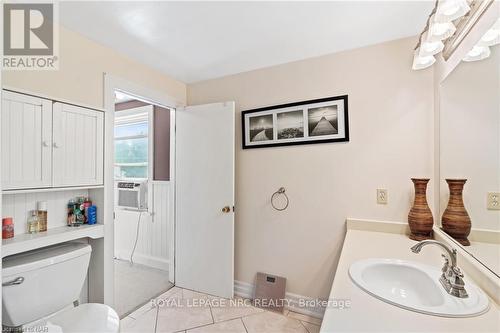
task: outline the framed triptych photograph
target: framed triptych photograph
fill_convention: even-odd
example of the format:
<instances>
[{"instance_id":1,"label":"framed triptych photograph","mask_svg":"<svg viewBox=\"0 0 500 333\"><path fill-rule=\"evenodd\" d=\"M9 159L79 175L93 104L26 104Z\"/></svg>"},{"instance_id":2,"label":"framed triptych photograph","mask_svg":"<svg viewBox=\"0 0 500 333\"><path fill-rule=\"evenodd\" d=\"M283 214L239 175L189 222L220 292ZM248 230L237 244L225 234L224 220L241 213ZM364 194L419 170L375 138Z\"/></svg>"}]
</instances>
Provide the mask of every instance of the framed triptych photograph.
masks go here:
<instances>
[{"instance_id":1,"label":"framed triptych photograph","mask_svg":"<svg viewBox=\"0 0 500 333\"><path fill-rule=\"evenodd\" d=\"M348 114L348 95L339 96L279 105L244 111L242 113L242 121L243 149L320 143L349 141Z\"/></svg>"}]
</instances>

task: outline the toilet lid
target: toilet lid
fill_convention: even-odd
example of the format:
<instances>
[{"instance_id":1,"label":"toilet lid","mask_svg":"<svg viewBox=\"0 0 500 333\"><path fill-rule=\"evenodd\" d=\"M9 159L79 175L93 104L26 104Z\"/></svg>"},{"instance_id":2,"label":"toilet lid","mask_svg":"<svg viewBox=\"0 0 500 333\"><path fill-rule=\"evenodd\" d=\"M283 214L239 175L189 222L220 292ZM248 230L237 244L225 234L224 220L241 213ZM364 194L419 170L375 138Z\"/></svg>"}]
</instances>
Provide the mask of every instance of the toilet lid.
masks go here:
<instances>
[{"instance_id":1,"label":"toilet lid","mask_svg":"<svg viewBox=\"0 0 500 333\"><path fill-rule=\"evenodd\" d=\"M57 333L88 333L92 332L111 333L119 333L119 318L116 312L110 307L104 304L88 303L61 312L47 319L45 325L46 323L47 328L44 332Z\"/></svg>"}]
</instances>

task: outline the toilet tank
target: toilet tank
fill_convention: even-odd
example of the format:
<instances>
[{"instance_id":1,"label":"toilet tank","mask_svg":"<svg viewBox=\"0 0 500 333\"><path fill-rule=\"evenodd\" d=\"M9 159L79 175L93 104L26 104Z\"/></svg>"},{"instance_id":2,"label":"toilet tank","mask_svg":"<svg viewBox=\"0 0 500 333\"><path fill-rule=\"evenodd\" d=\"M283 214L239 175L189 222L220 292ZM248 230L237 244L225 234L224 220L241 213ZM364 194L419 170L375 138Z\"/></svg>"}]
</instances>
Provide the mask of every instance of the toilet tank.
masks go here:
<instances>
[{"instance_id":1,"label":"toilet tank","mask_svg":"<svg viewBox=\"0 0 500 333\"><path fill-rule=\"evenodd\" d=\"M91 246L83 243L66 243L10 256L3 259L2 276L2 319L3 325L13 327L20 326L45 317L60 310L78 300L84 282L86 278L91 252Z\"/></svg>"}]
</instances>

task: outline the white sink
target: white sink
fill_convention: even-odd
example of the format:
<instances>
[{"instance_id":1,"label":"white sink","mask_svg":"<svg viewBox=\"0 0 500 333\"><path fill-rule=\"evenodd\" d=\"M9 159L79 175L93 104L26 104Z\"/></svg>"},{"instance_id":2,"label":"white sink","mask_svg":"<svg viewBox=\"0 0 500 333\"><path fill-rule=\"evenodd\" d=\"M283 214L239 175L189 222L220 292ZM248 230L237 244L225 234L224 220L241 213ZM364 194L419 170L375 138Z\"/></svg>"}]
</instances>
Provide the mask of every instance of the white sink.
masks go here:
<instances>
[{"instance_id":1,"label":"white sink","mask_svg":"<svg viewBox=\"0 0 500 333\"><path fill-rule=\"evenodd\" d=\"M489 301L487 296L475 285L465 278L465 287L469 296L468 298L459 298L448 294L439 282L441 274L440 268L413 262L394 259L366 259L355 262L350 266L349 273L355 284L368 293L386 302L405 309L432 315L446 317L468 317L480 315L489 309Z\"/></svg>"}]
</instances>

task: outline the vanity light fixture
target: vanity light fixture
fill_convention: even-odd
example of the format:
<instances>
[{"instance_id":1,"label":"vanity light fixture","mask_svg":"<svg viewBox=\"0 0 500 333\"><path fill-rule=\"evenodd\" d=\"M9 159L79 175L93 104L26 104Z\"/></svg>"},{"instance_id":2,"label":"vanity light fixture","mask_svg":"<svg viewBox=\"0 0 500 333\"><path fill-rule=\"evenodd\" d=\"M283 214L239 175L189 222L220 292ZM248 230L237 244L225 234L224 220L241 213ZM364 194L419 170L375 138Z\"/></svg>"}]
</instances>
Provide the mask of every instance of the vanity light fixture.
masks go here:
<instances>
[{"instance_id":1,"label":"vanity light fixture","mask_svg":"<svg viewBox=\"0 0 500 333\"><path fill-rule=\"evenodd\" d=\"M436 60L435 55L443 51L445 46L443 41L453 36L457 29L453 21L467 14L471 9L467 0L437 0L436 4L427 21L426 26L421 34L415 50L412 68L416 70L427 68L434 64Z\"/></svg>"},{"instance_id":2,"label":"vanity light fixture","mask_svg":"<svg viewBox=\"0 0 500 333\"><path fill-rule=\"evenodd\" d=\"M468 62L477 61L485 59L489 57L491 53L490 48L487 46L480 46L476 45L470 50L462 60Z\"/></svg>"},{"instance_id":3,"label":"vanity light fixture","mask_svg":"<svg viewBox=\"0 0 500 333\"><path fill-rule=\"evenodd\" d=\"M439 23L446 23L451 22L467 14L471 9L467 1L468 0L438 0L436 12L435 17L435 21Z\"/></svg>"}]
</instances>

